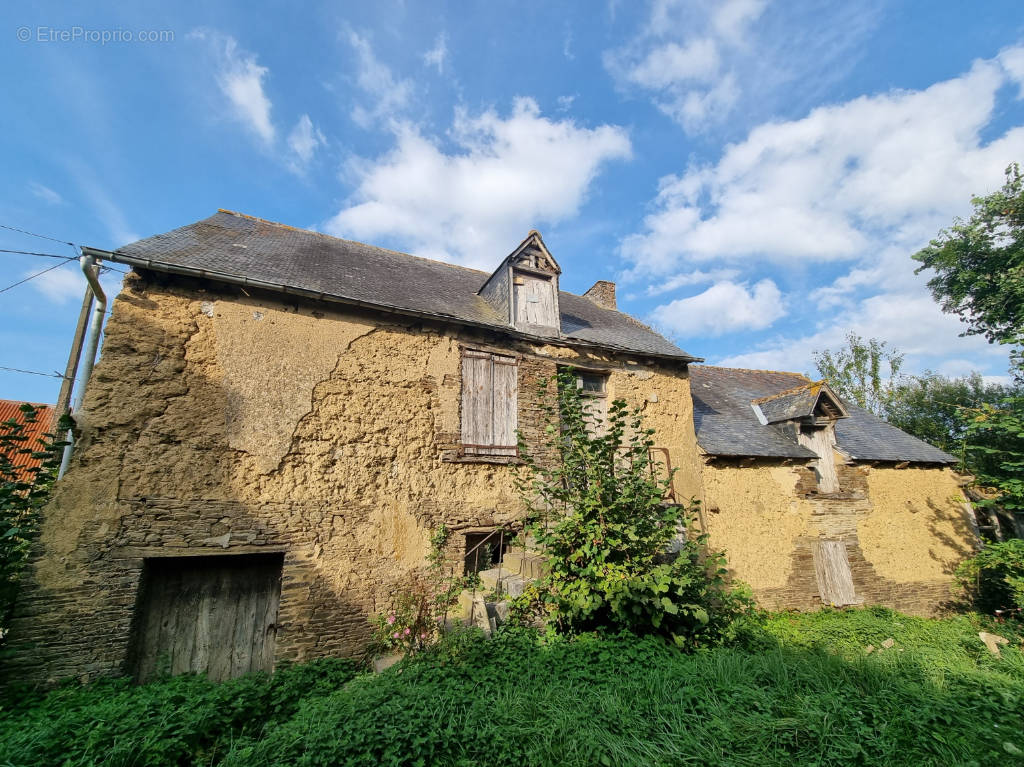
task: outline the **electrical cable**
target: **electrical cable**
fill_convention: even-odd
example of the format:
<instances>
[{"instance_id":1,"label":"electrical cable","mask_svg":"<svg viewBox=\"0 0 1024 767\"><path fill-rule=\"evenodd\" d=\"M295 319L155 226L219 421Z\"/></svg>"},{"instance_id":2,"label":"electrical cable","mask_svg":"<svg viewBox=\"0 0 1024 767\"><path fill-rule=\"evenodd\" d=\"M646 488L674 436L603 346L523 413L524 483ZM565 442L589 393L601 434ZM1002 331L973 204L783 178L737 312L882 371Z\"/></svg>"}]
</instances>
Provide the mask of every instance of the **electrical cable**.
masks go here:
<instances>
[{"instance_id":1,"label":"electrical cable","mask_svg":"<svg viewBox=\"0 0 1024 767\"><path fill-rule=\"evenodd\" d=\"M4 371L35 375L49 377L53 377L64 380L65 376L58 373L47 373L36 371L0 366L0 370Z\"/></svg>"},{"instance_id":2,"label":"electrical cable","mask_svg":"<svg viewBox=\"0 0 1024 767\"><path fill-rule=\"evenodd\" d=\"M39 234L7 225L0 224L0 228L6 229L12 231L60 243L69 245L73 247L77 247L74 243L44 235Z\"/></svg>"},{"instance_id":3,"label":"electrical cable","mask_svg":"<svg viewBox=\"0 0 1024 767\"><path fill-rule=\"evenodd\" d=\"M11 285L9 285L5 288L0 288L0 293L5 293L12 288L15 288L20 285L24 285L31 280L35 280L37 276L41 276L48 271L53 271L53 269L57 269L66 264L59 263L30 275L24 280L19 280Z\"/></svg>"},{"instance_id":4,"label":"electrical cable","mask_svg":"<svg viewBox=\"0 0 1024 767\"><path fill-rule=\"evenodd\" d=\"M68 261L77 259L74 257L63 256L56 254L39 252L4 249L0 249L0 253L18 254L54 258L63 259Z\"/></svg>"}]
</instances>

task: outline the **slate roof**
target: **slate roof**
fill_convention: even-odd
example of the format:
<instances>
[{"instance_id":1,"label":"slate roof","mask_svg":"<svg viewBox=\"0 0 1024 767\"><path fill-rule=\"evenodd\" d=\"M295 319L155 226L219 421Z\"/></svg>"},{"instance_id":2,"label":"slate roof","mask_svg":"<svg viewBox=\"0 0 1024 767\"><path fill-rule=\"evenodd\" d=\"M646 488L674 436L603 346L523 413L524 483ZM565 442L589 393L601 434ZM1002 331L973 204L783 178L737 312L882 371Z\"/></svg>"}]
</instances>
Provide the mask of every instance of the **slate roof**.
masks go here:
<instances>
[{"instance_id":1,"label":"slate roof","mask_svg":"<svg viewBox=\"0 0 1024 767\"><path fill-rule=\"evenodd\" d=\"M523 337L534 337L517 330L477 293L489 276L486 272L448 264L222 210L207 219L121 247L108 256L111 260L157 271L186 274L311 297L488 328ZM625 313L601 308L582 296L560 292L562 341L683 361L698 360ZM494 253L496 262L503 256Z\"/></svg>"},{"instance_id":2,"label":"slate roof","mask_svg":"<svg viewBox=\"0 0 1024 767\"><path fill-rule=\"evenodd\" d=\"M810 379L795 373L691 365L689 369L694 410L694 422L698 443L704 451L712 455L796 458L814 458L815 454L773 426L760 423L752 407L752 402L810 383ZM850 417L836 421L837 447L853 459L921 463L956 463L954 457L900 430L857 406L844 402Z\"/></svg>"}]
</instances>

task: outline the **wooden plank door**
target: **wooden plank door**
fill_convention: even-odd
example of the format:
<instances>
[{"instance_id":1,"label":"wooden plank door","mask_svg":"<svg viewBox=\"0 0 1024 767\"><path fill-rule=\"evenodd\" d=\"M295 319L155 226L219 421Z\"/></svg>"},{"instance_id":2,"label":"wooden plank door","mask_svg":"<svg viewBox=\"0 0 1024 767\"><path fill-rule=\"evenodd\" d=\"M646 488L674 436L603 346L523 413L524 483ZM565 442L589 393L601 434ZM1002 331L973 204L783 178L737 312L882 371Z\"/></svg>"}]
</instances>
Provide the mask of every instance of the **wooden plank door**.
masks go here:
<instances>
[{"instance_id":1,"label":"wooden plank door","mask_svg":"<svg viewBox=\"0 0 1024 767\"><path fill-rule=\"evenodd\" d=\"M861 603L856 596L845 541L821 540L816 542L813 553L814 563L820 596L823 604L835 606L843 606Z\"/></svg>"},{"instance_id":2,"label":"wooden plank door","mask_svg":"<svg viewBox=\"0 0 1024 767\"><path fill-rule=\"evenodd\" d=\"M282 554L196 557L154 558L146 562L133 652L136 679L145 681L160 673L201 673L217 681L259 670L272 671L276 633L276 619L280 596Z\"/></svg>"}]
</instances>

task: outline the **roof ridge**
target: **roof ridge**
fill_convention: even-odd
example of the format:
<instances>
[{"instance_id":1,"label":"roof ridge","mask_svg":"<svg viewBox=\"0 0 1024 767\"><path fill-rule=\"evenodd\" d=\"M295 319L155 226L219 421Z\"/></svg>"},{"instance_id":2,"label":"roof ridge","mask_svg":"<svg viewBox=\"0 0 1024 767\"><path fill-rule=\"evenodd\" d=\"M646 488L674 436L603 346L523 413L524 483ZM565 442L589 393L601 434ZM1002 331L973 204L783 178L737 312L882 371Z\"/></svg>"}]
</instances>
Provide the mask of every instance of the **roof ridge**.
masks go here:
<instances>
[{"instance_id":1,"label":"roof ridge","mask_svg":"<svg viewBox=\"0 0 1024 767\"><path fill-rule=\"evenodd\" d=\"M19 399L6 399L0 398L0 404L11 404L16 405L27 404L37 409L42 408L47 408L52 409L56 406L54 404L46 403L31 402Z\"/></svg>"},{"instance_id":2,"label":"roof ridge","mask_svg":"<svg viewBox=\"0 0 1024 767\"><path fill-rule=\"evenodd\" d=\"M784 371L767 369L730 367L717 365L700 364L692 366L698 368L712 368L720 370L731 370L749 372L755 372L776 374L799 377L808 383L815 383L809 378L803 374L790 371ZM794 388L803 388L804 384L799 387Z\"/></svg>"},{"instance_id":3,"label":"roof ridge","mask_svg":"<svg viewBox=\"0 0 1024 767\"><path fill-rule=\"evenodd\" d=\"M218 208L218 213L223 213L265 224L305 234L311 234L328 239L355 244L404 257L428 262L442 266L456 268L486 276L490 273L478 269L448 262L416 255L360 241L339 237L315 230L303 228L227 209Z\"/></svg>"},{"instance_id":4,"label":"roof ridge","mask_svg":"<svg viewBox=\"0 0 1024 767\"><path fill-rule=\"evenodd\" d=\"M769 401L798 393L804 390L813 391L815 387L819 387L825 382L823 381L811 381L789 389L780 392L756 399L752 400L752 404L761 404Z\"/></svg>"},{"instance_id":5,"label":"roof ridge","mask_svg":"<svg viewBox=\"0 0 1024 767\"><path fill-rule=\"evenodd\" d=\"M218 212L301 233L314 235L335 241L350 243L404 257L471 272L489 278L492 273L470 267L408 253L360 241L338 237L322 232L282 223L240 212L222 208L218 208ZM628 313L615 309L607 309L594 304L596 308L621 314L647 330L657 332ZM581 298L587 298L582 294L575 294L560 288L558 292ZM532 228L523 242L535 234L540 236L539 232Z\"/></svg>"}]
</instances>

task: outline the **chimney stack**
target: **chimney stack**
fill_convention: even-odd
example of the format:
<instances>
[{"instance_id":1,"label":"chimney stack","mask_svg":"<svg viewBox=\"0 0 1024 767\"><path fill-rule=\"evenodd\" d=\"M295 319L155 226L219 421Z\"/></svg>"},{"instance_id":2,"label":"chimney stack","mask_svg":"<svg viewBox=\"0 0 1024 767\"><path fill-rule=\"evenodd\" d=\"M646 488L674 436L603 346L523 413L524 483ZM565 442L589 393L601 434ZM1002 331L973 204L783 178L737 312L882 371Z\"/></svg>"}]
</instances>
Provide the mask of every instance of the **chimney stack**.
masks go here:
<instances>
[{"instance_id":1,"label":"chimney stack","mask_svg":"<svg viewBox=\"0 0 1024 767\"><path fill-rule=\"evenodd\" d=\"M599 280L589 289L583 295L602 308L613 310L617 310L616 295L616 286L614 282Z\"/></svg>"}]
</instances>

